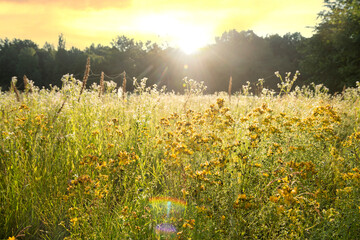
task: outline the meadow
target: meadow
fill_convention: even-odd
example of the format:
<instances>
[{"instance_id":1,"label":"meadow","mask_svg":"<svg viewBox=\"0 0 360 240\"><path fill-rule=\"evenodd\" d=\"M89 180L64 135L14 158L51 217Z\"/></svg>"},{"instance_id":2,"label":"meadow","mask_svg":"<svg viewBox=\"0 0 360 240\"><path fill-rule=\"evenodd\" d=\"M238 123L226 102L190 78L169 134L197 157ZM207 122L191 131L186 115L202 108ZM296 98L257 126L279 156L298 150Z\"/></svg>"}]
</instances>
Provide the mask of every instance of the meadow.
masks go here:
<instances>
[{"instance_id":1,"label":"meadow","mask_svg":"<svg viewBox=\"0 0 360 240\"><path fill-rule=\"evenodd\" d=\"M119 92L113 82L103 82L84 89L82 82L69 75L64 75L62 88L38 89L28 80L22 93L13 87L11 91L0 92L0 239L255 239L360 239L360 86L345 89L341 94L330 95L322 84L295 88L296 76L286 75L283 79L279 73L279 93L262 88L262 80L258 85L261 91L253 96L249 84L231 96L226 92L204 95L205 85L192 80L184 80L185 94L180 95L152 86L146 86L146 79L133 82L135 89L133 93Z\"/></svg>"}]
</instances>

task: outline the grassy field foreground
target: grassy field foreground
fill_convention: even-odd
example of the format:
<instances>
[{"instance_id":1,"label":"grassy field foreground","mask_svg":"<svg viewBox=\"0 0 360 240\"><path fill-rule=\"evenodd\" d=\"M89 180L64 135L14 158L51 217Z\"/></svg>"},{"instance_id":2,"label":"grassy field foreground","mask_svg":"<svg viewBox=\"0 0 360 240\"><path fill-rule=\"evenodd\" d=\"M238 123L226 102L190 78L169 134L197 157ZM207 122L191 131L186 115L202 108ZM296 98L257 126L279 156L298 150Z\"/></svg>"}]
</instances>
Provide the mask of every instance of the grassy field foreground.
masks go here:
<instances>
[{"instance_id":1,"label":"grassy field foreground","mask_svg":"<svg viewBox=\"0 0 360 240\"><path fill-rule=\"evenodd\" d=\"M188 91L182 96L146 87L144 82L138 83L135 93L123 97L113 92L112 85L108 84L107 93L100 95L98 86L93 85L91 90L85 90L79 98L82 83L67 76L61 89L39 90L19 94L17 102L15 92L0 92L0 239L257 239L360 239L360 100L360 87L347 89L341 95L331 96L320 86L297 88L292 91L282 91L281 97L263 89L261 96L250 96L246 88L229 98L228 94L202 95L202 86L187 83Z\"/></svg>"}]
</instances>

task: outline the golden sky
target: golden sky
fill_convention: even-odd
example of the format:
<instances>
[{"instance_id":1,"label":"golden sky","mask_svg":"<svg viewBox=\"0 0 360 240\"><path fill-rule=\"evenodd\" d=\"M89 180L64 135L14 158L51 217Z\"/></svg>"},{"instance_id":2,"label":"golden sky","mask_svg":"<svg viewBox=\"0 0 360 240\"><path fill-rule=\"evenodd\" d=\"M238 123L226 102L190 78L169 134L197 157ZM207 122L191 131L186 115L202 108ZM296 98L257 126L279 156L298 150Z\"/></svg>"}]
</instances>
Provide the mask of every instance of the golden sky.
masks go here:
<instances>
[{"instance_id":1,"label":"golden sky","mask_svg":"<svg viewBox=\"0 0 360 240\"><path fill-rule=\"evenodd\" d=\"M158 42L167 42L171 45L186 46L192 44L194 48L214 41L215 36L220 36L224 31L235 29L239 31L251 29L260 36L277 33L282 35L288 32L300 32L307 37L312 36L312 29L306 26L315 26L317 15L323 8L323 0L187 0L39 0L0 0L0 38L11 38L30 39L42 46L46 41L56 45L59 33L64 33L67 48L74 46L82 49L93 43L107 45L118 35L125 35L140 40L150 40Z\"/></svg>"}]
</instances>

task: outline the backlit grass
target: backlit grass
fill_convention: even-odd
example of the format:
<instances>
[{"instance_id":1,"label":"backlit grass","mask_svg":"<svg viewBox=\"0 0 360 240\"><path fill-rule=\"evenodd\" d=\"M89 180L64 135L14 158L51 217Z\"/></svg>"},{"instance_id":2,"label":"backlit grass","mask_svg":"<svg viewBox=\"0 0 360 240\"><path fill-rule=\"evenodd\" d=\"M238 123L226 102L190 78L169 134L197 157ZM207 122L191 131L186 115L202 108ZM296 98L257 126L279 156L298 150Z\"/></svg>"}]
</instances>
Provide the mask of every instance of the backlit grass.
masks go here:
<instances>
[{"instance_id":1,"label":"backlit grass","mask_svg":"<svg viewBox=\"0 0 360 240\"><path fill-rule=\"evenodd\" d=\"M346 90L341 95L329 96L321 85L291 89L293 82L282 81L281 96L263 88L261 96L251 96L247 87L230 98L224 93L203 96L204 87L190 80L185 83L186 95L177 95L146 86L144 81L135 84L136 91L123 97L114 92L114 84L106 83L104 94L99 94L99 85L83 91L79 100L82 83L65 75L63 88L50 90L38 89L26 93L0 92L0 238L5 239L220 239L360 239L360 131L359 127L360 87Z\"/></svg>"}]
</instances>

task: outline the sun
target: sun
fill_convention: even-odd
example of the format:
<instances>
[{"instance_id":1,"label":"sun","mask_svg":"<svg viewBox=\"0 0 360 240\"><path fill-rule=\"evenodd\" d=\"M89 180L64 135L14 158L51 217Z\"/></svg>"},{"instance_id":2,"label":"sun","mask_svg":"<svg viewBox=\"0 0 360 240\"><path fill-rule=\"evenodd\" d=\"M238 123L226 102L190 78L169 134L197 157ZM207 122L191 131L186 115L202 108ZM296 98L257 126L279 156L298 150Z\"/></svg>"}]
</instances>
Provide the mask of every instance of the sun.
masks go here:
<instances>
[{"instance_id":1,"label":"sun","mask_svg":"<svg viewBox=\"0 0 360 240\"><path fill-rule=\"evenodd\" d=\"M210 43L211 39L211 37L205 32L201 31L201 28L198 29L194 28L189 28L191 29L186 29L182 30L183 34L178 36L177 37L176 43L181 50L185 53L189 55L195 53L200 49Z\"/></svg>"},{"instance_id":2,"label":"sun","mask_svg":"<svg viewBox=\"0 0 360 240\"><path fill-rule=\"evenodd\" d=\"M192 54L196 52L203 47L204 47L212 42L213 30L209 25L202 25L199 23L192 22L188 22L183 20L178 16L173 14L165 13L164 14L150 15L142 16L138 21L138 27L144 32L151 34L156 34L161 40L165 40L171 46L180 48L184 53L188 54Z\"/></svg>"}]
</instances>

